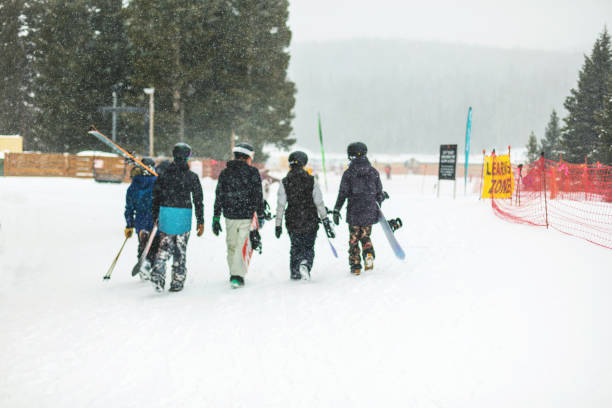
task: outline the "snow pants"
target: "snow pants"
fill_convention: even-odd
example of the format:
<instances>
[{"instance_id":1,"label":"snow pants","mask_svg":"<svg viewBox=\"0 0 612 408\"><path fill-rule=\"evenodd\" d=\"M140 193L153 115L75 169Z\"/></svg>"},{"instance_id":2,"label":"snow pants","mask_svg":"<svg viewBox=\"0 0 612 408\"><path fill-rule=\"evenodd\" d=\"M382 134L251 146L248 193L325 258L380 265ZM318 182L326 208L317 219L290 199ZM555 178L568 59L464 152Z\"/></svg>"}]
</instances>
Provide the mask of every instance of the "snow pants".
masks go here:
<instances>
[{"instance_id":1,"label":"snow pants","mask_svg":"<svg viewBox=\"0 0 612 408\"><path fill-rule=\"evenodd\" d=\"M160 237L159 233L153 238L152 244L146 257L152 266L154 264L159 247L160 241ZM138 248L138 260L143 252L149 238L151 231L141 230L138 233L138 239L139 243Z\"/></svg>"},{"instance_id":2,"label":"snow pants","mask_svg":"<svg viewBox=\"0 0 612 408\"><path fill-rule=\"evenodd\" d=\"M238 276L245 277L247 270L243 260L242 250L250 231L251 219L226 219L226 233L227 255L227 261L230 273L230 276Z\"/></svg>"},{"instance_id":3,"label":"snow pants","mask_svg":"<svg viewBox=\"0 0 612 408\"><path fill-rule=\"evenodd\" d=\"M299 266L302 261L306 261L309 270L311 270L313 263L315 253L314 252L314 246L317 234L317 230L312 232L300 233L289 233L291 243L290 256L290 268L291 276L299 276Z\"/></svg>"},{"instance_id":4,"label":"snow pants","mask_svg":"<svg viewBox=\"0 0 612 408\"><path fill-rule=\"evenodd\" d=\"M349 225L349 231L350 235L349 242L349 264L352 270L361 269L361 255L365 259L366 255L370 253L375 257L374 249L370 237L372 229L372 226L359 226ZM361 251L359 246L361 242Z\"/></svg>"},{"instance_id":5,"label":"snow pants","mask_svg":"<svg viewBox=\"0 0 612 408\"><path fill-rule=\"evenodd\" d=\"M186 250L190 232L182 234L172 235L159 232L160 240L159 248L151 274L151 280L154 282L160 282L164 286L166 274L166 263L171 257L173 258L172 267L172 286L182 287L186 277Z\"/></svg>"}]
</instances>

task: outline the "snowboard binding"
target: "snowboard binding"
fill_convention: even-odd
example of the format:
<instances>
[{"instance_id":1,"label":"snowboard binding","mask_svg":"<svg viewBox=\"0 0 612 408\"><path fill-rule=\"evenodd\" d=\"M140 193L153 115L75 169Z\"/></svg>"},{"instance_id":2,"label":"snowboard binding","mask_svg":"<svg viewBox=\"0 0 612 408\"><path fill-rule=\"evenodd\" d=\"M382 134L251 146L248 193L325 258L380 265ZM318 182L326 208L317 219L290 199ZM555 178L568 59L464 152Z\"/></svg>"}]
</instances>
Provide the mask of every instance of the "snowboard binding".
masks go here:
<instances>
[{"instance_id":1,"label":"snowboard binding","mask_svg":"<svg viewBox=\"0 0 612 408\"><path fill-rule=\"evenodd\" d=\"M262 244L260 235L258 230L253 230L249 232L249 237L251 244L252 249L260 254L262 253Z\"/></svg>"},{"instance_id":2,"label":"snowboard binding","mask_svg":"<svg viewBox=\"0 0 612 408\"><path fill-rule=\"evenodd\" d=\"M392 232L394 232L403 226L401 219L398 216L397 218L388 220L389 227L391 228Z\"/></svg>"}]
</instances>

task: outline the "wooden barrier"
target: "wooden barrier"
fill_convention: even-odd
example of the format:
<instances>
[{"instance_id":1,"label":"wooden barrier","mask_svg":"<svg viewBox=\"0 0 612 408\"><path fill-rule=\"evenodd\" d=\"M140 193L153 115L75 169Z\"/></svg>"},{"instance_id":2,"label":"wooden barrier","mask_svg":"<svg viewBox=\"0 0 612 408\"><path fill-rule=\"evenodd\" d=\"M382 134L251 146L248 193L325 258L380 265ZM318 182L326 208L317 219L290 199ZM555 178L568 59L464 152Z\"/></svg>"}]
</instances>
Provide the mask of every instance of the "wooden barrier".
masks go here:
<instances>
[{"instance_id":1,"label":"wooden barrier","mask_svg":"<svg viewBox=\"0 0 612 408\"><path fill-rule=\"evenodd\" d=\"M129 181L129 167L121 157L92 156L81 156L66 154L24 153L6 153L4 163L4 176L47 177L61 177L92 178L99 175L103 178L107 177L111 179L122 181Z\"/></svg>"}]
</instances>

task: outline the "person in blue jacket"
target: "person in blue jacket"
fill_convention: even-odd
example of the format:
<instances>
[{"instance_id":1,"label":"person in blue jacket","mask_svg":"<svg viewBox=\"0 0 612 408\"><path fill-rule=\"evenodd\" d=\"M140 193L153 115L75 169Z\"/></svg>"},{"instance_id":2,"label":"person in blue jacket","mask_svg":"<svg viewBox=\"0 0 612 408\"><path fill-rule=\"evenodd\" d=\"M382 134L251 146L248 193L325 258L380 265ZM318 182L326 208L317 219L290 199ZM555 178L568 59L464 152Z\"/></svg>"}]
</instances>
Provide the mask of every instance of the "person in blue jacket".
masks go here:
<instances>
[{"instance_id":1,"label":"person in blue jacket","mask_svg":"<svg viewBox=\"0 0 612 408\"><path fill-rule=\"evenodd\" d=\"M139 167L134 167L133 173L132 182L127 191L126 196L125 212L124 212L126 223L125 234L126 238L130 238L133 234L135 229L139 241L138 250L138 259L139 259L152 231L154 224L152 213L152 196L153 188L157 178L145 170ZM140 278L144 280L148 280L150 276L150 272L159 246L159 236L157 235L154 240L141 269L139 273ZM142 163L152 168L156 163L150 158L143 158Z\"/></svg>"}]
</instances>

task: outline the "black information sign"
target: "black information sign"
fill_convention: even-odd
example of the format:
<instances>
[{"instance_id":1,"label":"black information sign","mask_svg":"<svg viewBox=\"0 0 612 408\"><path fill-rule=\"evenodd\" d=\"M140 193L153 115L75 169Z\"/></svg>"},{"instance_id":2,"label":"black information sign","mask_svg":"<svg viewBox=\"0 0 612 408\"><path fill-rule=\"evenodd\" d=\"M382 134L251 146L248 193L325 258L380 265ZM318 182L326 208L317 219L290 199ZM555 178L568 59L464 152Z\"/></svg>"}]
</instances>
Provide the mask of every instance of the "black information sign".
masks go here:
<instances>
[{"instance_id":1,"label":"black information sign","mask_svg":"<svg viewBox=\"0 0 612 408\"><path fill-rule=\"evenodd\" d=\"M439 180L455 180L456 169L457 153L457 144L451 145L440 145L439 173Z\"/></svg>"}]
</instances>

